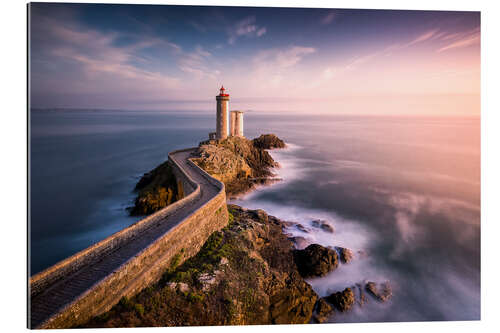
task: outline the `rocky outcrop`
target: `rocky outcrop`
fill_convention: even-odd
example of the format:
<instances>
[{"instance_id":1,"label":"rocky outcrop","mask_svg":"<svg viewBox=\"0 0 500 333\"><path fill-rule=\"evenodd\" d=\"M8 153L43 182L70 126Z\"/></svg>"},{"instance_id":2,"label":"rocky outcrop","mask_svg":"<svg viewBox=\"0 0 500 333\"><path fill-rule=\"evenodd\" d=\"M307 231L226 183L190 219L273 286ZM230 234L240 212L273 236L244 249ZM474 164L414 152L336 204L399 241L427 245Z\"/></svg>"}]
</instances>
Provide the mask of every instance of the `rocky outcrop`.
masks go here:
<instances>
[{"instance_id":1,"label":"rocky outcrop","mask_svg":"<svg viewBox=\"0 0 500 333\"><path fill-rule=\"evenodd\" d=\"M334 311L331 305L326 302L323 298L321 298L316 302L313 314L313 321L317 323L322 323L326 321L332 314Z\"/></svg>"},{"instance_id":2,"label":"rocky outcrop","mask_svg":"<svg viewBox=\"0 0 500 333\"><path fill-rule=\"evenodd\" d=\"M350 310L355 303L355 296L354 292L351 288L347 288L343 290L344 291L334 293L327 297L326 298L327 301L335 306L339 311L344 312Z\"/></svg>"},{"instance_id":3,"label":"rocky outcrop","mask_svg":"<svg viewBox=\"0 0 500 333\"><path fill-rule=\"evenodd\" d=\"M143 175L136 185L135 190L138 194L133 207L129 208L131 215L147 215L155 212L167 206L183 197L182 188L178 187L176 180L171 167L168 162L164 162L153 170Z\"/></svg>"},{"instance_id":4,"label":"rocky outcrop","mask_svg":"<svg viewBox=\"0 0 500 333\"><path fill-rule=\"evenodd\" d=\"M294 244L295 249L301 250L306 248L306 247L310 245L310 242L305 238L301 236L292 236L294 237L290 237L290 239Z\"/></svg>"},{"instance_id":5,"label":"rocky outcrop","mask_svg":"<svg viewBox=\"0 0 500 333\"><path fill-rule=\"evenodd\" d=\"M285 142L277 137L276 135L272 134L263 134L257 138L253 139L253 144L256 148L265 149L269 149L284 148L286 147Z\"/></svg>"},{"instance_id":6,"label":"rocky outcrop","mask_svg":"<svg viewBox=\"0 0 500 333\"><path fill-rule=\"evenodd\" d=\"M300 231L301 231L305 233L309 233L309 229L308 229L304 226L301 224L296 224L296 228Z\"/></svg>"},{"instance_id":7,"label":"rocky outcrop","mask_svg":"<svg viewBox=\"0 0 500 333\"><path fill-rule=\"evenodd\" d=\"M304 277L323 276L338 267L338 255L336 251L322 246L318 244L311 244L303 250L294 250L294 258L300 274Z\"/></svg>"},{"instance_id":8,"label":"rocky outcrop","mask_svg":"<svg viewBox=\"0 0 500 333\"><path fill-rule=\"evenodd\" d=\"M353 252L349 249L342 247L335 247L335 248L339 254L340 259L342 263L348 263L352 261L353 256Z\"/></svg>"},{"instance_id":9,"label":"rocky outcrop","mask_svg":"<svg viewBox=\"0 0 500 333\"><path fill-rule=\"evenodd\" d=\"M378 288L376 283L374 282L368 282L365 287L366 291L375 298L379 301L384 302L388 300L388 299L392 297L392 289L389 283L385 282L380 284L380 289Z\"/></svg>"},{"instance_id":10,"label":"rocky outcrop","mask_svg":"<svg viewBox=\"0 0 500 333\"><path fill-rule=\"evenodd\" d=\"M323 220L317 219L319 220L313 220L311 223L313 227L319 228L326 232L331 233L335 232L334 231L333 227L327 222Z\"/></svg>"},{"instance_id":11,"label":"rocky outcrop","mask_svg":"<svg viewBox=\"0 0 500 333\"><path fill-rule=\"evenodd\" d=\"M358 303L361 307L362 306L366 303L367 303L367 299L365 291L362 284L360 283L356 283L356 285L358 292L359 296L358 299Z\"/></svg>"},{"instance_id":12,"label":"rocky outcrop","mask_svg":"<svg viewBox=\"0 0 500 333\"><path fill-rule=\"evenodd\" d=\"M237 179L245 179L253 176L253 172L242 156L236 154L226 147L215 145L204 145L199 148L199 158L195 158L193 161L213 177L227 184L232 182Z\"/></svg>"},{"instance_id":13,"label":"rocky outcrop","mask_svg":"<svg viewBox=\"0 0 500 333\"><path fill-rule=\"evenodd\" d=\"M232 196L246 192L253 188L256 184L264 184L273 180L273 174L270 170L277 165L269 153L263 148L254 145L253 141L247 139L243 137L230 137L223 140L211 142L205 142L201 143L198 149L198 158L192 159L196 164L202 168L212 176L225 183L227 195Z\"/></svg>"},{"instance_id":14,"label":"rocky outcrop","mask_svg":"<svg viewBox=\"0 0 500 333\"><path fill-rule=\"evenodd\" d=\"M230 213L229 223L222 231L213 233L196 255L178 266L176 259L171 264L171 268L165 272L161 281L148 287L131 299L125 300L106 313L90 321L85 327L173 326L205 325L289 324L310 322L314 308L317 319L328 317L328 304L317 305L318 297L309 284L307 284L299 273L293 259L294 255L291 241L281 232L284 225L279 219L267 215L263 210L246 210L236 205L227 205Z\"/></svg>"}]
</instances>

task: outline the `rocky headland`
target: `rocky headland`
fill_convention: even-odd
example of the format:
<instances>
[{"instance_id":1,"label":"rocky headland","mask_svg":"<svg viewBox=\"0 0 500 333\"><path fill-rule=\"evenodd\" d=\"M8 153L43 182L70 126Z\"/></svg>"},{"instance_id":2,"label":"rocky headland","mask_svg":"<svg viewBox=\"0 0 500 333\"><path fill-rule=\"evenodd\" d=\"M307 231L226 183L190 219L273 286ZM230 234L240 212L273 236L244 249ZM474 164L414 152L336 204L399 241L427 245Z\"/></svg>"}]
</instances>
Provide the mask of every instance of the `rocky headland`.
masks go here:
<instances>
[{"instance_id":1,"label":"rocky headland","mask_svg":"<svg viewBox=\"0 0 500 333\"><path fill-rule=\"evenodd\" d=\"M197 157L192 159L195 163L215 178L225 183L227 196L231 198L249 191L257 184L266 184L277 180L272 172L272 168L279 166L266 150L286 147L285 142L273 134L264 134L257 138L250 140L243 137L232 137L222 140L216 140L201 142L198 148ZM137 183L134 190L137 194L133 207L129 207L130 215L147 215L155 212L182 198L184 194L181 184L177 184L175 177L168 162L164 162L154 169L144 174Z\"/></svg>"},{"instance_id":2,"label":"rocky headland","mask_svg":"<svg viewBox=\"0 0 500 333\"><path fill-rule=\"evenodd\" d=\"M335 317L335 312L346 312L357 304L361 306L368 301L367 294L375 301L387 301L393 294L388 283L362 282L321 298L303 278L325 275L339 268L341 255L337 249L326 248L318 244L312 244L302 250L297 250L294 243L283 230L290 224L268 214L262 210L248 210L236 205L228 205L229 221L225 228L212 234L197 254L180 264L183 254L182 249L175 257L159 282L148 286L132 298L124 298L109 311L89 321L82 327L190 326L319 323Z\"/></svg>"},{"instance_id":3,"label":"rocky headland","mask_svg":"<svg viewBox=\"0 0 500 333\"><path fill-rule=\"evenodd\" d=\"M274 324L297 323L308 323L311 319L318 297L309 284L306 283L298 271L293 258L293 244L282 231L283 226L282 221L259 210L247 210L235 205L228 205L230 216L228 225L222 230L211 235L197 255L186 260L181 266L174 260L159 282L148 287L131 299L124 299L108 312L91 320L85 327L173 326ZM178 262L183 254L178 253Z\"/></svg>"},{"instance_id":4,"label":"rocky headland","mask_svg":"<svg viewBox=\"0 0 500 333\"><path fill-rule=\"evenodd\" d=\"M361 281L323 297L318 296L305 279L324 276L357 259L352 250L342 247L325 247L321 245L308 243L305 238L288 234L287 229L294 228L305 233L310 232L310 228L294 222L283 221L260 210L250 210L234 205L228 205L229 217L228 225L223 229L212 234L194 257L183 259L184 251L178 253L159 282L148 286L131 299L124 298L109 311L89 321L84 327L186 326L271 324L320 323L335 317L335 313L348 311L355 306L362 306L370 300L384 302L390 299L392 291L388 281L380 284L369 281ZM273 178L272 168L278 166L266 150L285 147L285 142L273 135L263 135L253 140L237 137L201 143L193 161L211 175L225 183L228 197L246 192L255 186ZM182 188L178 186L168 163L164 163L143 176L136 186L138 194L132 213L149 214L183 197ZM312 220L310 226L326 233L335 233L335 228L326 220Z\"/></svg>"},{"instance_id":5,"label":"rocky headland","mask_svg":"<svg viewBox=\"0 0 500 333\"><path fill-rule=\"evenodd\" d=\"M164 162L153 170L144 174L137 183L134 190L137 194L134 204L134 206L129 209L131 215L147 215L155 212L182 198L184 194L182 190L182 186L178 186L176 179L168 162Z\"/></svg>"},{"instance_id":6,"label":"rocky headland","mask_svg":"<svg viewBox=\"0 0 500 333\"><path fill-rule=\"evenodd\" d=\"M196 164L206 171L213 177L225 183L227 196L231 198L249 191L257 184L266 184L276 180L275 176L272 172L272 169L278 166L267 150L287 147L283 141L273 134L266 134L252 140L247 139L243 137L234 136L223 140L202 142L198 149L198 158L192 159Z\"/></svg>"}]
</instances>

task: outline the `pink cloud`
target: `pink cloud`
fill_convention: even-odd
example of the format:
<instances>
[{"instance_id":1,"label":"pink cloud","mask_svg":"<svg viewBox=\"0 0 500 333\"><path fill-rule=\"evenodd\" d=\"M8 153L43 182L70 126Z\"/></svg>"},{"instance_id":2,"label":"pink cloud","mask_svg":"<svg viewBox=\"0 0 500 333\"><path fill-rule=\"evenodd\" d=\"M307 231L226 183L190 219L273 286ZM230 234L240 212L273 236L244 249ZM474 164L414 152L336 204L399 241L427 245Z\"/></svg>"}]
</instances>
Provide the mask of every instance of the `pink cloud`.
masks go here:
<instances>
[{"instance_id":1,"label":"pink cloud","mask_svg":"<svg viewBox=\"0 0 500 333\"><path fill-rule=\"evenodd\" d=\"M480 33L475 33L475 34L465 37L459 40L453 42L445 46L440 48L437 52L441 52L452 49L461 48L477 44L481 43L480 42Z\"/></svg>"},{"instance_id":2,"label":"pink cloud","mask_svg":"<svg viewBox=\"0 0 500 333\"><path fill-rule=\"evenodd\" d=\"M324 25L327 25L333 22L337 16L337 13L333 11L331 11L331 12L322 18L320 22Z\"/></svg>"}]
</instances>

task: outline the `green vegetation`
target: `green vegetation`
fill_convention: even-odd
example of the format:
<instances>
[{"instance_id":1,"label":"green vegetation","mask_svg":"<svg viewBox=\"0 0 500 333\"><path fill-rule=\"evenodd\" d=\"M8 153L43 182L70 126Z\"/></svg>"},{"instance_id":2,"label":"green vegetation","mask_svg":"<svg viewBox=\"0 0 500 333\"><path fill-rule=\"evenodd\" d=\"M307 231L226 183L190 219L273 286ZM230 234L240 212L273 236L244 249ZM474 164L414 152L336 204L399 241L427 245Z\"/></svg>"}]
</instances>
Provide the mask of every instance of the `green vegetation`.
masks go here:
<instances>
[{"instance_id":1,"label":"green vegetation","mask_svg":"<svg viewBox=\"0 0 500 333\"><path fill-rule=\"evenodd\" d=\"M145 310L144 309L143 305L138 303L137 302L134 306L134 308L138 315L141 316L143 315Z\"/></svg>"},{"instance_id":2,"label":"green vegetation","mask_svg":"<svg viewBox=\"0 0 500 333\"><path fill-rule=\"evenodd\" d=\"M223 230L212 233L196 255L182 262L186 251L182 250L173 257L159 282L149 286L130 299L125 297L108 312L89 321L84 327L180 326L201 325L232 325L286 323L305 323L309 321L317 297L313 290L299 275L293 263L290 242L282 232L279 220L268 216L262 211L247 211L230 204L228 224Z\"/></svg>"},{"instance_id":3,"label":"green vegetation","mask_svg":"<svg viewBox=\"0 0 500 333\"><path fill-rule=\"evenodd\" d=\"M128 297L125 296L120 299L119 304L120 306L128 310L130 310L133 306L133 304Z\"/></svg>"}]
</instances>

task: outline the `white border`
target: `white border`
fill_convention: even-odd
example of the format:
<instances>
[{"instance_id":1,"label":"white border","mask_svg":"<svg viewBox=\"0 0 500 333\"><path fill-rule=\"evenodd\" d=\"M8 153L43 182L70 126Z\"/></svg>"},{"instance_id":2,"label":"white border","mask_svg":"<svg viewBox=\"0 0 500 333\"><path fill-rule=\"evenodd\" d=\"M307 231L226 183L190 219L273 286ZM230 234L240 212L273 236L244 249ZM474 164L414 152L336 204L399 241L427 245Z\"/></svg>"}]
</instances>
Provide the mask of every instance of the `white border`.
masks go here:
<instances>
[{"instance_id":1,"label":"white border","mask_svg":"<svg viewBox=\"0 0 500 333\"><path fill-rule=\"evenodd\" d=\"M466 10L481 11L482 77L481 113L482 141L481 167L482 183L482 275L482 320L477 322L402 323L384 324L358 324L259 326L238 327L236 331L249 332L256 330L289 332L312 330L324 332L333 330L355 332L394 332L451 331L455 332L494 331L499 297L498 287L499 267L497 255L500 251L498 244L500 218L497 207L499 199L495 192L499 188L498 173L500 169L499 157L500 131L498 96L500 88L497 79L500 74L498 68L500 31L499 26L500 19L498 1L442 0L397 1L393 0L337 0L333 2L325 0L306 0L200 1L141 1L109 0L105 3L133 3L213 5L264 6L353 8L443 10ZM1 21L2 45L2 87L1 122L2 190L3 236L1 242L3 295L1 305L2 329L7 332L25 330L26 324L26 138L26 5L23 1L5 0L1 3L3 16ZM181 332L206 332L233 331L235 327L204 327L200 328L159 328L163 330ZM150 332L156 329L136 329L132 332ZM101 2L79 0L86 3ZM94 329L85 332L100 332Z\"/></svg>"}]
</instances>

